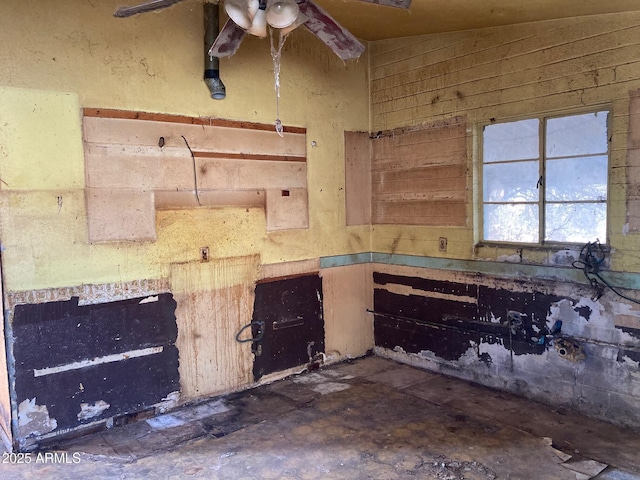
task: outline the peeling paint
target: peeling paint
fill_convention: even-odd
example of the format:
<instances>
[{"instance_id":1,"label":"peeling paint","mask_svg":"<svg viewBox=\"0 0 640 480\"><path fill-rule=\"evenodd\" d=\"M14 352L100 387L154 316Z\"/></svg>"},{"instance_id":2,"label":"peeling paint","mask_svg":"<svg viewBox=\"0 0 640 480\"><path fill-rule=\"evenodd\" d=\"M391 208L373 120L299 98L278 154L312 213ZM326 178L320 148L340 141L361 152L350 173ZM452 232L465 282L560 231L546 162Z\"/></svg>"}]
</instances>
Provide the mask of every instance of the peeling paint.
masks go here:
<instances>
[{"instance_id":1,"label":"peeling paint","mask_svg":"<svg viewBox=\"0 0 640 480\"><path fill-rule=\"evenodd\" d=\"M140 300L139 304L143 304L157 302L159 301L159 299L158 295L153 295L155 296L150 296Z\"/></svg>"},{"instance_id":2,"label":"peeling paint","mask_svg":"<svg viewBox=\"0 0 640 480\"><path fill-rule=\"evenodd\" d=\"M514 253L516 254L506 255L502 255L498 256L496 260L499 262L512 263L521 263L522 261L522 256L518 253Z\"/></svg>"},{"instance_id":3,"label":"peeling paint","mask_svg":"<svg viewBox=\"0 0 640 480\"><path fill-rule=\"evenodd\" d=\"M181 392L177 391L172 392L162 399L162 401L155 405L159 412L162 413L173 408L178 404L180 397L180 393Z\"/></svg>"},{"instance_id":4,"label":"peeling paint","mask_svg":"<svg viewBox=\"0 0 640 480\"><path fill-rule=\"evenodd\" d=\"M50 367L39 369L34 369L34 377L38 377L58 373L74 370L78 370L86 367L109 363L113 363L132 358L136 358L163 352L164 347L160 346L158 347L153 347L99 357L84 360L54 367Z\"/></svg>"},{"instance_id":5,"label":"peeling paint","mask_svg":"<svg viewBox=\"0 0 640 480\"><path fill-rule=\"evenodd\" d=\"M101 399L93 404L83 403L80 404L81 409L77 416L78 420L82 421L96 417L102 414L105 410L109 409L111 405Z\"/></svg>"},{"instance_id":6,"label":"peeling paint","mask_svg":"<svg viewBox=\"0 0 640 480\"><path fill-rule=\"evenodd\" d=\"M545 264L555 266L571 266L575 261L579 259L580 253L579 251L571 250L562 250L555 252L551 252Z\"/></svg>"},{"instance_id":7,"label":"peeling paint","mask_svg":"<svg viewBox=\"0 0 640 480\"><path fill-rule=\"evenodd\" d=\"M18 436L24 438L31 436L39 436L57 429L57 421L49 416L47 405L36 405L36 398L32 399L27 399L20 403L18 409Z\"/></svg>"}]
</instances>

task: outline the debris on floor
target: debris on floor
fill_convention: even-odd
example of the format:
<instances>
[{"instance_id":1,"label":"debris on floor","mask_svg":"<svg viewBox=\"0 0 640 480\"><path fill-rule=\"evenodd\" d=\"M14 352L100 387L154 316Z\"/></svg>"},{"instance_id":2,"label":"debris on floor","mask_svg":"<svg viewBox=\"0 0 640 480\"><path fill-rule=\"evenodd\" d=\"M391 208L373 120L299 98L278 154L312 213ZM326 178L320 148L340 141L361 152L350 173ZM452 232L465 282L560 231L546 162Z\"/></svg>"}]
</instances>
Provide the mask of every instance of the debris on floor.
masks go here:
<instances>
[{"instance_id":1,"label":"debris on floor","mask_svg":"<svg viewBox=\"0 0 640 480\"><path fill-rule=\"evenodd\" d=\"M49 448L51 462L35 462L37 451L30 454L31 463L0 462L0 478L10 480L74 478L112 479L181 478L318 480L322 479L401 479L492 480L506 478L546 480L640 480L640 435L566 410L561 411L518 397L376 357L368 357L292 377L243 392L176 409L156 417L82 437Z\"/></svg>"}]
</instances>

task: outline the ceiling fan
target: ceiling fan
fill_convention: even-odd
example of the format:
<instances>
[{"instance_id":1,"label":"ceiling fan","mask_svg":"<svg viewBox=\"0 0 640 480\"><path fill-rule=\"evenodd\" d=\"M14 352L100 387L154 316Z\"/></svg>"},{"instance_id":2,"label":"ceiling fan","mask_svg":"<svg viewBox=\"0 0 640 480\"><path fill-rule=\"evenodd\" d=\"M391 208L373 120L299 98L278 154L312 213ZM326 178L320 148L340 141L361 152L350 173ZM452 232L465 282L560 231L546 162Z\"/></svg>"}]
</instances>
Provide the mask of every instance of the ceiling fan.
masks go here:
<instances>
[{"instance_id":1,"label":"ceiling fan","mask_svg":"<svg viewBox=\"0 0 640 480\"><path fill-rule=\"evenodd\" d=\"M267 25L286 34L301 24L330 48L342 60L357 59L366 49L351 33L335 21L327 12L310 0L224 0L225 8L230 18L226 22L209 51L209 55L216 57L224 57L232 55L237 51L241 42L247 33L261 37L266 36ZM127 17L142 13L166 8L184 0L152 0L135 6L119 8L113 15L117 17ZM410 6L412 0L358 0L364 2L406 9Z\"/></svg>"}]
</instances>

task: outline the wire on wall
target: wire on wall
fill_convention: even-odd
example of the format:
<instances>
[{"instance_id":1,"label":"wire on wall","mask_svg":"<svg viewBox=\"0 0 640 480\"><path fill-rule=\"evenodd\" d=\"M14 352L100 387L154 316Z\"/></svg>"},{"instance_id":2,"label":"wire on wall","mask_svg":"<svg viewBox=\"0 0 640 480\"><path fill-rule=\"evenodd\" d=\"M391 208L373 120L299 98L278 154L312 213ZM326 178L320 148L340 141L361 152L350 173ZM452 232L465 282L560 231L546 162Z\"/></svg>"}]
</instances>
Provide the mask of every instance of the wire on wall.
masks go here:
<instances>
[{"instance_id":1,"label":"wire on wall","mask_svg":"<svg viewBox=\"0 0 640 480\"><path fill-rule=\"evenodd\" d=\"M598 300L604 293L606 287L617 295L633 303L640 304L640 300L632 298L622 293L609 283L609 281L600 274L600 269L606 258L606 253L599 241L586 243L580 251L579 260L574 261L571 266L582 270L595 292L593 299Z\"/></svg>"}]
</instances>

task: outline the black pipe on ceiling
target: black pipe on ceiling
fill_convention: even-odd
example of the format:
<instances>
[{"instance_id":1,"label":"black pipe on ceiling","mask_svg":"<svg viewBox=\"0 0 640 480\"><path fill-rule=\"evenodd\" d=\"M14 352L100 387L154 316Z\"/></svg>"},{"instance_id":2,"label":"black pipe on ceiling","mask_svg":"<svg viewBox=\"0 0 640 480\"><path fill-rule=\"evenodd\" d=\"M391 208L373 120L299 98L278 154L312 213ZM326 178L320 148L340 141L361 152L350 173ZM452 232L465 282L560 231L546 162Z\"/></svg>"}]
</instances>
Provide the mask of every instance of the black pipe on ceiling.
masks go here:
<instances>
[{"instance_id":1,"label":"black pipe on ceiling","mask_svg":"<svg viewBox=\"0 0 640 480\"><path fill-rule=\"evenodd\" d=\"M204 80L208 87L212 98L218 100L226 98L226 88L219 75L219 58L209 55L209 50L217 37L219 33L219 5L216 3L204 2L204 21L205 25L204 46Z\"/></svg>"}]
</instances>

